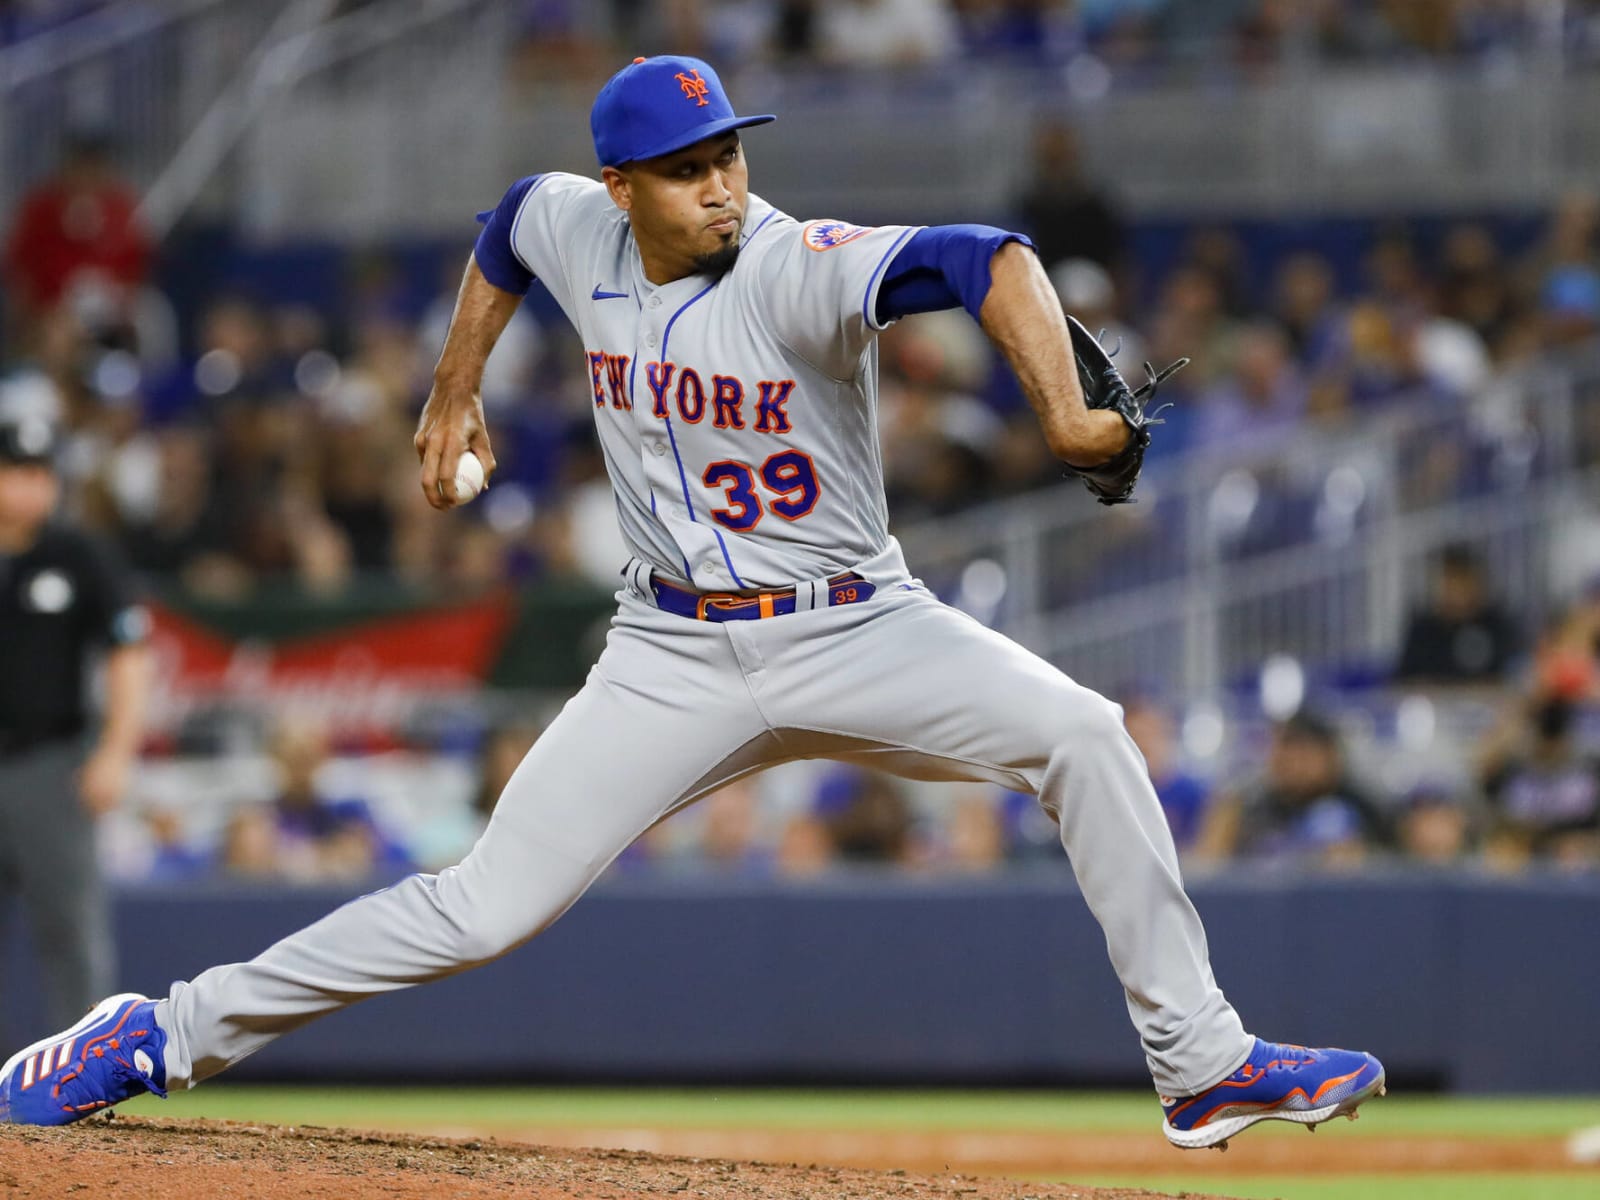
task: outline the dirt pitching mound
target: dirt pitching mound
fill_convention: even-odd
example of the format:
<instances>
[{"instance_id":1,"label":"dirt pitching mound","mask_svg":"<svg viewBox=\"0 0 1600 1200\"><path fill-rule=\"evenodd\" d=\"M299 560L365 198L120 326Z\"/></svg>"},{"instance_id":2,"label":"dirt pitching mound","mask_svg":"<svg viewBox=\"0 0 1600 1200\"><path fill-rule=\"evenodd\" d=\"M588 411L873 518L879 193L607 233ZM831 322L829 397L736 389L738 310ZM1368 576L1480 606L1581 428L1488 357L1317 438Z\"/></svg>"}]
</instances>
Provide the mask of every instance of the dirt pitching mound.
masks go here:
<instances>
[{"instance_id":1,"label":"dirt pitching mound","mask_svg":"<svg viewBox=\"0 0 1600 1200\"><path fill-rule=\"evenodd\" d=\"M1306 1175L1564 1171L1582 1162L1583 1138L1431 1135L1344 1137L1339 1129L1308 1138L1300 1127L1271 1123L1231 1142L1227 1153L1175 1151L1159 1133L942 1130L802 1130L631 1128L535 1128L499 1130L498 1135L520 1143L552 1147L601 1147L705 1159L820 1162L864 1170L903 1168L933 1175L964 1174L1072 1178L1115 1176L1134 1178L1178 1174L1209 1179L1207 1186L1227 1190L1221 1176ZM438 1128L425 1131L440 1136L468 1136L475 1130ZM1600 1162L1600 1140L1596 1141L1594 1162Z\"/></svg>"},{"instance_id":2,"label":"dirt pitching mound","mask_svg":"<svg viewBox=\"0 0 1600 1200\"><path fill-rule=\"evenodd\" d=\"M124 1117L52 1130L0 1126L0 1200L147 1195L180 1200L250 1197L254 1200L383 1200L412 1196L541 1200L625 1200L641 1196L668 1196L696 1200L944 1200L1128 1200L1158 1196L1148 1191L1080 1187L946 1174L930 1175L666 1156L639 1152L559 1149L487 1140L461 1140L301 1127L278 1127L207 1121L163 1121ZM1222 1200L1188 1193L1188 1200Z\"/></svg>"}]
</instances>

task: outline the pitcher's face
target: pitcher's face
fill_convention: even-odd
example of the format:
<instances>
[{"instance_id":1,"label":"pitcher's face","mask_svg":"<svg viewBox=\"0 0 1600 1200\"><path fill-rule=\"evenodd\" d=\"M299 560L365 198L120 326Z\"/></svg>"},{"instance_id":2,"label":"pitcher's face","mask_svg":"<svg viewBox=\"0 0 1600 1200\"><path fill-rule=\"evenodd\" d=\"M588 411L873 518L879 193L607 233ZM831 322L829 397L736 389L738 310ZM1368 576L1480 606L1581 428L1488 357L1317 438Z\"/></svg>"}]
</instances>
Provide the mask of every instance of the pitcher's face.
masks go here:
<instances>
[{"instance_id":1,"label":"pitcher's face","mask_svg":"<svg viewBox=\"0 0 1600 1200\"><path fill-rule=\"evenodd\" d=\"M736 259L748 198L747 165L737 133L728 133L699 142L671 154L606 169L602 175L614 202L627 213L650 282L659 284L699 273L719 275L730 269Z\"/></svg>"}]
</instances>

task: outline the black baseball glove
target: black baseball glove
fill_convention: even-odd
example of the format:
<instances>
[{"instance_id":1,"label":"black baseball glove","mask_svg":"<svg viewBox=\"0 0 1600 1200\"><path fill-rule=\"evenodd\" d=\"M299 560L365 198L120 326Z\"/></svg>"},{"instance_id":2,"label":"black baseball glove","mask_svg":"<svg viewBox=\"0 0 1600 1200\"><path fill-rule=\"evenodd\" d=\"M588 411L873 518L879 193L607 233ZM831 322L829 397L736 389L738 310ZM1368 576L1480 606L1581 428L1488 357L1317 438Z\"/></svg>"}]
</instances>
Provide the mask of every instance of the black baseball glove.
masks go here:
<instances>
[{"instance_id":1,"label":"black baseball glove","mask_svg":"<svg viewBox=\"0 0 1600 1200\"><path fill-rule=\"evenodd\" d=\"M1145 451L1151 441L1150 426L1162 423L1158 415L1161 410L1145 411L1159 384L1191 362L1183 357L1157 373L1149 363L1144 364L1149 379L1135 391L1129 388L1108 352L1077 318L1067 316L1079 379L1088 409L1115 409L1129 429L1129 440L1123 451L1104 463L1091 467L1068 466L1068 470L1078 476L1101 504L1108 505L1130 502L1141 471Z\"/></svg>"}]
</instances>

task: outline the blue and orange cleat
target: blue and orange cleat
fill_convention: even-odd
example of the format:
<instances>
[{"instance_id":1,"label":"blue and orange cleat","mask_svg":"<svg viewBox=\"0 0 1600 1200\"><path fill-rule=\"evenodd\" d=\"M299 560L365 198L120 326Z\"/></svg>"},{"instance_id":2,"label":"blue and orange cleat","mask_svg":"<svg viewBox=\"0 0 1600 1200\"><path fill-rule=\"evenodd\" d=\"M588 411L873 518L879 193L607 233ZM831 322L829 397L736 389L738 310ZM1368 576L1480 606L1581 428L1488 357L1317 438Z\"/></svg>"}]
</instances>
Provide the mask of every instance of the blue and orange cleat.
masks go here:
<instances>
[{"instance_id":1,"label":"blue and orange cleat","mask_svg":"<svg viewBox=\"0 0 1600 1200\"><path fill-rule=\"evenodd\" d=\"M1312 1132L1317 1124L1343 1114L1354 1121L1357 1107L1372 1096L1386 1093L1384 1066L1369 1053L1336 1049L1315 1049L1267 1042L1258 1037L1249 1058L1236 1072L1201 1093L1188 1097L1162 1097L1165 1136L1173 1145L1184 1149L1207 1148L1226 1149L1228 1138L1263 1120L1283 1120L1303 1124Z\"/></svg>"},{"instance_id":2,"label":"blue and orange cleat","mask_svg":"<svg viewBox=\"0 0 1600 1200\"><path fill-rule=\"evenodd\" d=\"M147 1091L166 1098L164 1052L167 1037L154 1020L154 1002L139 994L120 994L103 1001L70 1029L19 1051L0 1068L0 1123L45 1126L69 1124Z\"/></svg>"}]
</instances>

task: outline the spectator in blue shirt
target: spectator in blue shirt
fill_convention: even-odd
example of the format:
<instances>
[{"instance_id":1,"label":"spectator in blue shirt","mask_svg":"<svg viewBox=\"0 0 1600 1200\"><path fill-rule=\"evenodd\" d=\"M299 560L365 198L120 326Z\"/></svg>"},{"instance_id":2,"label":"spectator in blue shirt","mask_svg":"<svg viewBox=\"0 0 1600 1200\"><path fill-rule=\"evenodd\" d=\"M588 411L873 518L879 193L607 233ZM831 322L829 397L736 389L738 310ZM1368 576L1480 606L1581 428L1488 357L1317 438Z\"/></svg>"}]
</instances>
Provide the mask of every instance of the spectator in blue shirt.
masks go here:
<instances>
[{"instance_id":1,"label":"spectator in blue shirt","mask_svg":"<svg viewBox=\"0 0 1600 1200\"><path fill-rule=\"evenodd\" d=\"M325 731L307 723L286 723L277 730L270 749L279 773L279 786L272 808L283 874L302 881L360 881L379 875L396 874L410 868L405 854L381 832L364 798L328 792L322 771L331 758Z\"/></svg>"},{"instance_id":2,"label":"spectator in blue shirt","mask_svg":"<svg viewBox=\"0 0 1600 1200\"><path fill-rule=\"evenodd\" d=\"M1499 863L1515 865L1537 856L1567 868L1593 869L1600 866L1600 759L1582 743L1575 726L1580 712L1570 700L1561 696L1533 697L1515 707L1486 740L1479 762L1483 789L1491 806L1491 854Z\"/></svg>"},{"instance_id":3,"label":"spectator in blue shirt","mask_svg":"<svg viewBox=\"0 0 1600 1200\"><path fill-rule=\"evenodd\" d=\"M1205 781L1183 769L1170 715L1160 704L1151 699L1137 698L1125 702L1125 726L1143 755L1178 850L1183 853L1193 846L1198 836L1211 791Z\"/></svg>"},{"instance_id":4,"label":"spectator in blue shirt","mask_svg":"<svg viewBox=\"0 0 1600 1200\"><path fill-rule=\"evenodd\" d=\"M1350 776L1339 735L1330 721L1302 710L1277 726L1261 777L1220 798L1205 822L1196 849L1198 857L1212 860L1236 856L1344 866L1360 861L1369 850L1387 845L1392 838L1384 809Z\"/></svg>"}]
</instances>

